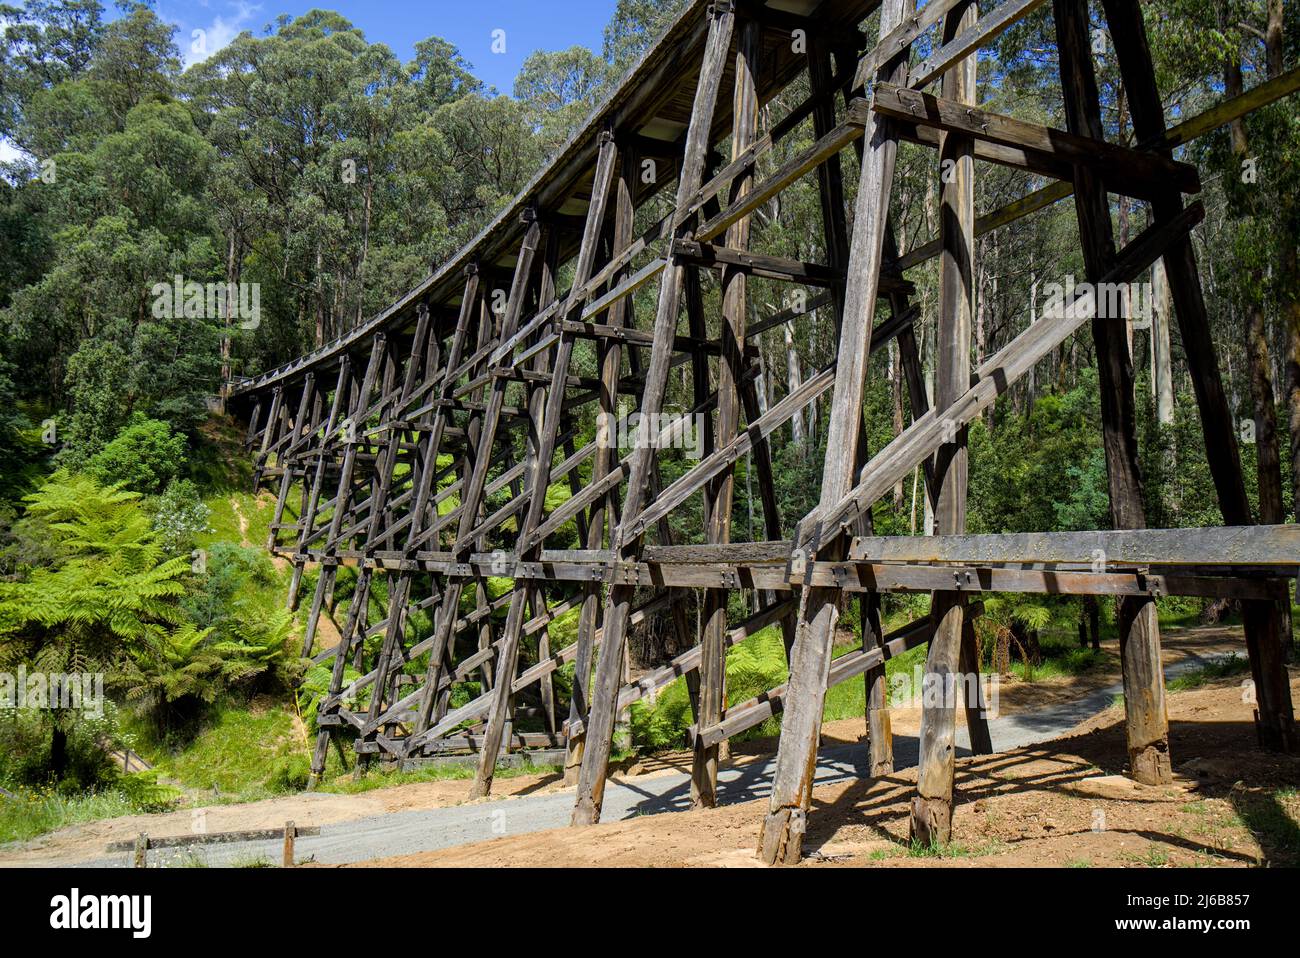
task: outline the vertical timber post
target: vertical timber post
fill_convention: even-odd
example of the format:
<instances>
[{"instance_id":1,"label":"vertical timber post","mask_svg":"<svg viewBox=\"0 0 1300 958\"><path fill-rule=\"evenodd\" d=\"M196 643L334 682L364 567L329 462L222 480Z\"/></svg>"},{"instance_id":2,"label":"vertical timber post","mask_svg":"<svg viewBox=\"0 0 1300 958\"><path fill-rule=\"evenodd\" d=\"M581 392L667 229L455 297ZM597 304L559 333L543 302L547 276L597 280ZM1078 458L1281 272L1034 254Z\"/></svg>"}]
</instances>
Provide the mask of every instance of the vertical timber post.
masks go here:
<instances>
[{"instance_id":1,"label":"vertical timber post","mask_svg":"<svg viewBox=\"0 0 1300 958\"><path fill-rule=\"evenodd\" d=\"M941 207L940 303L937 334L935 409L940 416L970 387L970 355L975 290L974 286L974 140L949 132L940 137ZM964 595L953 592L933 593L930 619L935 629L928 650L920 734L917 795L912 799L910 827L912 839L926 846L950 842L954 799L956 699L966 612ZM935 532L940 535L964 534L966 525L967 467L966 430L953 428L947 432L935 459ZM943 75L943 96L956 102L973 104L976 98L977 58L973 52ZM947 13L942 30L945 43L976 22L979 10L974 2L962 2Z\"/></svg>"},{"instance_id":2,"label":"vertical timber post","mask_svg":"<svg viewBox=\"0 0 1300 958\"><path fill-rule=\"evenodd\" d=\"M472 536L482 502L508 381L498 377L492 383L472 471L463 485L455 547L457 561L464 562L473 546ZM448 651L454 639L460 601L468 577L458 574L446 576L430 657L411 741L416 742L432 723ZM523 216L524 232L500 334L502 340L509 339L516 331L527 297L534 259L539 246L542 228L535 208L530 207Z\"/></svg>"},{"instance_id":3,"label":"vertical timber post","mask_svg":"<svg viewBox=\"0 0 1300 958\"><path fill-rule=\"evenodd\" d=\"M847 494L855 479L856 454L869 348L881 273L881 259L897 145L892 121L874 112L869 117L853 233L827 446L841 452L825 461L819 509L830 509ZM766 863L796 863L800 857L812 787L840 595L835 588L805 587L801 596L773 788L759 839L759 855ZM883 0L880 17L880 38L885 39L915 8L914 0ZM906 70L906 52L881 70L884 79L899 79ZM844 555L843 536L822 549L831 560ZM807 560L800 538L791 557L798 561Z\"/></svg>"},{"instance_id":4,"label":"vertical timber post","mask_svg":"<svg viewBox=\"0 0 1300 958\"><path fill-rule=\"evenodd\" d=\"M520 538L530 536L542 520L558 440L575 337L567 333L561 335L541 421L538 425L539 447L530 464L531 472L526 487L530 493L526 514L520 526ZM491 789L497 755L504 730L510 688L516 677L520 636L523 624L528 586L514 592L508 612L503 643L498 657L496 682L487 728L471 793L471 798L484 797ZM589 205L573 280L574 289L585 286L593 271L606 211L614 189L618 150L611 132L605 131L601 138L591 200ZM521 559L535 558L542 548L539 544Z\"/></svg>"},{"instance_id":5,"label":"vertical timber post","mask_svg":"<svg viewBox=\"0 0 1300 958\"><path fill-rule=\"evenodd\" d=\"M1153 597L1122 597L1117 600L1117 623L1120 633L1128 745L1132 776L1141 783L1158 784L1171 781L1167 715L1157 612ZM1126 342L1125 317L1103 316L1101 297L1095 297L1092 330L1098 361L1103 437L1107 465L1112 527L1118 529L1142 529L1146 526L1140 465L1138 461L1133 367ZM1087 0L1053 0L1061 67L1061 77L1069 131L1102 142L1105 136L1091 46ZM1079 165L1075 167L1075 194L1083 252L1090 282L1096 282L1114 266L1115 250L1111 214L1106 190L1095 170Z\"/></svg>"},{"instance_id":6,"label":"vertical timber post","mask_svg":"<svg viewBox=\"0 0 1300 958\"><path fill-rule=\"evenodd\" d=\"M602 644L586 729L587 741L580 769L573 825L593 824L599 820L611 747L618 691L622 678L628 622L635 587L621 584L612 587L605 609ZM731 0L718 0L709 7L708 34L685 147L673 221L675 240L685 232L680 217L702 184L714 113L733 33L735 13ZM650 364L646 371L641 411L643 431L657 419L662 407L678 318L683 278L683 267L671 261L661 275ZM639 540L624 541L623 529L631 526L641 511L655 453L643 436L633 450L625 502L617 536L612 544L621 560L633 559L639 553Z\"/></svg>"},{"instance_id":7,"label":"vertical timber post","mask_svg":"<svg viewBox=\"0 0 1300 958\"><path fill-rule=\"evenodd\" d=\"M1165 253L1164 262L1198 406L1211 472L1224 521L1229 526L1251 525L1253 520L1242 472L1237 434L1222 382L1199 275L1195 251L1189 236L1180 236ZM1284 656L1282 616L1276 603L1263 600L1244 600L1243 621L1257 699L1257 730L1264 747L1294 752L1300 745L1295 732L1293 706ZM1138 5L1117 0L1102 0L1131 110L1137 140L1147 143L1162 139L1165 131L1164 110L1155 79L1143 13ZM1175 189L1157 195L1152 204L1155 221L1166 221L1182 212L1182 199Z\"/></svg>"},{"instance_id":8,"label":"vertical timber post","mask_svg":"<svg viewBox=\"0 0 1300 958\"><path fill-rule=\"evenodd\" d=\"M579 619L575 668L569 715L570 722L585 719L589 701L597 622L604 593L602 581L585 583ZM614 202L612 252L620 255L634 240L635 195L638 166L636 153L629 144L619 146L622 158ZM597 346L600 369L600 412L608 432L616 415L622 349L617 339L602 339ZM587 527L586 547L595 551L604 547L606 526L616 523L618 492L616 488L592 504ZM586 736L585 728L581 734L567 733L564 781L566 786L576 785L583 758ZM611 437L609 441L597 444L592 467L592 482L598 482L610 472L617 454L617 442ZM629 313L629 299L623 298L611 308L608 323L616 328L624 326Z\"/></svg>"},{"instance_id":9,"label":"vertical timber post","mask_svg":"<svg viewBox=\"0 0 1300 958\"><path fill-rule=\"evenodd\" d=\"M722 271L722 354L718 366L716 447L732 442L739 426L740 383L743 379L747 306L747 285L745 271L730 266ZM704 629L701 637L700 712L696 718L700 730L719 724L724 714L728 590L711 589L704 592ZM761 50L761 25L749 17L740 24L737 43L733 105L732 159L747 150L756 137L758 118L757 80ZM730 543L734 485L734 465L730 465L706 487L705 494L712 500L708 509L707 541L711 544ZM713 807L716 803L719 745L704 746L701 736L696 736L692 770L692 798L694 807ZM729 249L748 251L752 221L746 215L733 224L726 233L726 244ZM753 180L752 171L732 182L731 198L734 202L750 192Z\"/></svg>"}]
</instances>

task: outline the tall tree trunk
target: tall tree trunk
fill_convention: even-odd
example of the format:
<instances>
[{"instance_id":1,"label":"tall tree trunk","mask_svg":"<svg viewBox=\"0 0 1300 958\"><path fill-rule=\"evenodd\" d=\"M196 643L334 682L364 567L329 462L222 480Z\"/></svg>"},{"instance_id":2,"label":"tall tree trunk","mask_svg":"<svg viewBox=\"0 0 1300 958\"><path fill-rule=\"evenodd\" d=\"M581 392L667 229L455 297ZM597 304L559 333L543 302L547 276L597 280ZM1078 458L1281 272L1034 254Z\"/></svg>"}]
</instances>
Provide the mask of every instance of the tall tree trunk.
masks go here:
<instances>
[{"instance_id":1,"label":"tall tree trunk","mask_svg":"<svg viewBox=\"0 0 1300 958\"><path fill-rule=\"evenodd\" d=\"M1028 371L1026 378L1026 401L1025 414L1026 418L1032 417L1036 402L1037 394L1037 364ZM1031 327L1037 323L1037 304L1038 280L1033 252L1030 251L1030 310L1029 323Z\"/></svg>"},{"instance_id":2,"label":"tall tree trunk","mask_svg":"<svg viewBox=\"0 0 1300 958\"><path fill-rule=\"evenodd\" d=\"M905 426L902 393L903 373L901 367L901 357L896 340L891 340L888 347L889 365L889 376L891 387L892 413L894 435L901 435ZM905 480L901 476L894 488L894 501L896 510L901 508L904 502L905 488Z\"/></svg>"},{"instance_id":3,"label":"tall tree trunk","mask_svg":"<svg viewBox=\"0 0 1300 958\"><path fill-rule=\"evenodd\" d=\"M1283 248L1281 258L1281 312L1287 328L1287 346L1286 374L1291 448L1292 492L1292 513L1300 520L1300 278L1297 274L1297 242L1296 231L1300 224L1297 220L1295 194L1287 193L1283 198L1281 212L1281 231ZM1283 0L1270 0L1266 40L1267 63L1270 80L1284 73L1284 19Z\"/></svg>"},{"instance_id":4,"label":"tall tree trunk","mask_svg":"<svg viewBox=\"0 0 1300 958\"><path fill-rule=\"evenodd\" d=\"M323 283L323 259L321 250L318 243L316 254L316 298L315 339L315 347L319 348L324 345L326 338L326 325Z\"/></svg>"},{"instance_id":5,"label":"tall tree trunk","mask_svg":"<svg viewBox=\"0 0 1300 958\"><path fill-rule=\"evenodd\" d=\"M1163 259L1159 259L1152 268L1151 339L1152 390L1156 408L1158 422L1163 426L1172 425L1175 412L1171 356L1171 325L1174 319L1172 300Z\"/></svg>"},{"instance_id":6,"label":"tall tree trunk","mask_svg":"<svg viewBox=\"0 0 1300 958\"><path fill-rule=\"evenodd\" d=\"M50 762L52 776L56 782L61 781L67 769L68 764L67 745L67 734L60 722L57 712L50 712L53 719Z\"/></svg>"},{"instance_id":7,"label":"tall tree trunk","mask_svg":"<svg viewBox=\"0 0 1300 958\"><path fill-rule=\"evenodd\" d=\"M374 180L372 164L367 163L366 185L364 193L364 212L362 232L362 246L357 273L357 310L354 326L360 326L364 321L365 285L369 243L373 211L373 200Z\"/></svg>"},{"instance_id":8,"label":"tall tree trunk","mask_svg":"<svg viewBox=\"0 0 1300 958\"><path fill-rule=\"evenodd\" d=\"M785 340L787 363L788 389L791 393L797 390L802 383L799 357L795 346L790 322L782 325ZM804 410L795 413L791 420L792 430L792 441L797 450L801 455L805 450Z\"/></svg>"},{"instance_id":9,"label":"tall tree trunk","mask_svg":"<svg viewBox=\"0 0 1300 958\"><path fill-rule=\"evenodd\" d=\"M235 290L238 278L237 242L235 229L232 227L228 240L228 252L226 272L226 291L223 322L223 333L220 345L221 377L219 388L219 412L224 415L231 382L231 341L233 333L233 311L238 300Z\"/></svg>"},{"instance_id":10,"label":"tall tree trunk","mask_svg":"<svg viewBox=\"0 0 1300 958\"><path fill-rule=\"evenodd\" d=\"M1266 278L1261 267L1253 267L1245 287L1246 350L1251 394L1254 410L1255 440L1259 494L1259 520L1265 524L1280 524L1285 518L1282 488L1281 460L1278 442L1275 400L1264 305L1261 300ZM1231 57L1225 66L1225 93L1230 98L1240 96L1244 90L1240 61ZM1239 163L1249 157L1249 142L1244 122L1240 119L1231 123L1231 142L1234 155Z\"/></svg>"}]
</instances>

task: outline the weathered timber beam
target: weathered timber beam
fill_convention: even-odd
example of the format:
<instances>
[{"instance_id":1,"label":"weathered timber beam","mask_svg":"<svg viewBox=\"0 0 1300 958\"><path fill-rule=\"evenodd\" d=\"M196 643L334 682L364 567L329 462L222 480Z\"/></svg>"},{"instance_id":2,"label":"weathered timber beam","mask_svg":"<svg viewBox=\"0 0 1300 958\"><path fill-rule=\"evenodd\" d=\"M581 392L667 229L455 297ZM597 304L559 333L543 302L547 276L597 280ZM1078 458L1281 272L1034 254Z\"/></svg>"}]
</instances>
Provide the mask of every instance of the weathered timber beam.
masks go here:
<instances>
[{"instance_id":1,"label":"weathered timber beam","mask_svg":"<svg viewBox=\"0 0 1300 958\"><path fill-rule=\"evenodd\" d=\"M1300 570L1300 525L1221 527L1170 530L1158 529L1108 531L914 537L860 537L853 541L850 556L855 559L868 559L874 562L955 563L978 566L1000 564L1071 563L1085 566L1099 563L1104 566L1227 566L1275 567L1279 576Z\"/></svg>"},{"instance_id":2,"label":"weathered timber beam","mask_svg":"<svg viewBox=\"0 0 1300 958\"><path fill-rule=\"evenodd\" d=\"M1198 193L1201 187L1199 173L1194 165L1174 161L1157 153L1136 150L1001 115L920 91L881 82L873 88L872 108L903 121L927 126L936 130L961 133L980 141L1023 149L1046 156L1062 164L1063 178L1071 177L1070 166L1080 164L1096 168L1106 177L1113 191L1116 185L1135 180L1149 193L1156 186L1166 189L1175 185L1182 193Z\"/></svg>"},{"instance_id":3,"label":"weathered timber beam","mask_svg":"<svg viewBox=\"0 0 1300 958\"><path fill-rule=\"evenodd\" d=\"M427 730L412 737L407 748L417 748L423 743L440 737L453 730L463 722L485 716L491 706L493 694L489 691L477 697L465 705L450 712ZM516 692L552 673L562 665L577 655L577 645L576 641L560 652L526 670L512 681L511 690ZM632 612L630 618L631 624L635 625L642 622L651 614L662 609L668 603L668 595L662 595L651 600ZM598 646L603 638L603 629L597 629L595 642Z\"/></svg>"},{"instance_id":4,"label":"weathered timber beam","mask_svg":"<svg viewBox=\"0 0 1300 958\"><path fill-rule=\"evenodd\" d=\"M1300 90L1300 67L1237 97L1234 97L1199 115L1170 128L1160 138L1140 144L1139 149L1168 149L1187 144L1246 115ZM976 224L976 236L982 236L1010 224L1073 195L1073 182L1054 183L1023 198L978 218ZM912 250L899 259L899 270L905 271L930 260L940 252L940 242L936 239Z\"/></svg>"},{"instance_id":5,"label":"weathered timber beam","mask_svg":"<svg viewBox=\"0 0 1300 958\"><path fill-rule=\"evenodd\" d=\"M778 170L754 187L752 191L714 216L694 231L694 240L706 242L722 234L733 224L761 207L792 183L805 175L864 135L868 104L863 100L855 100L849 109L845 122L805 150L786 161Z\"/></svg>"},{"instance_id":6,"label":"weathered timber beam","mask_svg":"<svg viewBox=\"0 0 1300 958\"><path fill-rule=\"evenodd\" d=\"M977 22L961 32L932 52L929 57L912 67L908 74L907 85L913 88L923 87L938 78L955 64L964 59L1044 4L1047 0L1005 0L990 12L979 18Z\"/></svg>"},{"instance_id":7,"label":"weathered timber beam","mask_svg":"<svg viewBox=\"0 0 1300 958\"><path fill-rule=\"evenodd\" d=\"M928 618L921 618L886 636L881 646L868 650L857 649L832 661L828 682L828 689L860 675L888 660L929 641L933 631L933 625ZM700 735L706 745L717 743L754 727L783 710L788 686L783 684L728 710L726 717L718 724L699 730L692 726L691 735Z\"/></svg>"},{"instance_id":8,"label":"weathered timber beam","mask_svg":"<svg viewBox=\"0 0 1300 958\"><path fill-rule=\"evenodd\" d=\"M629 535L637 537L642 536L652 523L665 516L680 505L703 485L746 454L752 446L756 438L766 438L808 404L814 401L831 387L835 380L835 370L833 365L807 380L761 416L730 442L702 460L686 474L661 492L655 500L629 524Z\"/></svg>"},{"instance_id":9,"label":"weathered timber beam","mask_svg":"<svg viewBox=\"0 0 1300 958\"><path fill-rule=\"evenodd\" d=\"M941 21L948 11L964 0L931 0L919 11L911 14L860 59L852 84L853 91L863 89L886 63L898 56L899 52L910 47L914 41Z\"/></svg>"},{"instance_id":10,"label":"weathered timber beam","mask_svg":"<svg viewBox=\"0 0 1300 958\"><path fill-rule=\"evenodd\" d=\"M837 506L828 510L815 509L800 526L804 534L825 542L850 526L861 510L870 506L942 445L953 430L963 427L1021 378L1029 369L1092 318L1097 308L1093 298L1084 291L1064 311L1061 317L1048 319L1027 329L975 373L972 388L941 416L932 411L921 417L874 458L864 472L865 477ZM1103 278L1102 283L1130 282L1153 263L1174 240L1190 231L1204 216L1204 208L1198 203L1189 206L1178 218L1143 231L1118 257L1115 268Z\"/></svg>"},{"instance_id":11,"label":"weathered timber beam","mask_svg":"<svg viewBox=\"0 0 1300 958\"><path fill-rule=\"evenodd\" d=\"M975 236L981 237L1073 195L1073 183L1062 181L1050 185L1008 205L976 219ZM941 241L936 239L912 250L898 260L899 271L905 271L932 259L941 252Z\"/></svg>"},{"instance_id":12,"label":"weathered timber beam","mask_svg":"<svg viewBox=\"0 0 1300 958\"><path fill-rule=\"evenodd\" d=\"M623 710L690 672L698 670L703 651L698 645L676 657L668 664L653 670L620 690L618 700L618 709ZM726 631L725 647L730 648L740 644L760 631L779 621L795 607L794 599L785 599L765 608ZM567 722L567 731L571 736L582 734L585 729L583 720L579 718Z\"/></svg>"}]
</instances>

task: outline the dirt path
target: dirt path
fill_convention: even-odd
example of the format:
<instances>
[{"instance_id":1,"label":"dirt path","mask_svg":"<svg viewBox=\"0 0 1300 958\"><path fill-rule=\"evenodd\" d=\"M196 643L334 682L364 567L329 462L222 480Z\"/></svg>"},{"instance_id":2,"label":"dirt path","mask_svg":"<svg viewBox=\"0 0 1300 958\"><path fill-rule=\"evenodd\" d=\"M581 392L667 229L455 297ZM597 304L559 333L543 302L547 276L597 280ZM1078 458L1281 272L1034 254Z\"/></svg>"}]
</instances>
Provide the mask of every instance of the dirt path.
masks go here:
<instances>
[{"instance_id":1,"label":"dirt path","mask_svg":"<svg viewBox=\"0 0 1300 958\"><path fill-rule=\"evenodd\" d=\"M1004 716L1029 715L1078 702L1102 689L1121 683L1122 675L1118 649L1113 644L1103 646L1101 665L1080 676L1041 678L1028 683L1013 676L1001 677L996 713ZM1215 626L1168 630L1162 637L1162 660L1166 669L1186 669L1234 654L1246 654L1240 628ZM689 773L693 758L691 751L676 751L638 759L623 766L621 773L628 775L671 769ZM866 741L865 721L862 717L825 722L822 731L822 746L858 744ZM917 736L920 727L921 709L918 700L891 708L891 728L896 736ZM732 744L731 755L737 760L775 755L779 741L777 736ZM958 709L957 722L959 727L965 728L965 713Z\"/></svg>"},{"instance_id":2,"label":"dirt path","mask_svg":"<svg viewBox=\"0 0 1300 958\"><path fill-rule=\"evenodd\" d=\"M1122 711L1114 706L1058 741L959 761L953 846L941 857L910 854L907 809L916 781L912 770L878 780L841 781L815 788L804 866L992 866L1119 867L1295 865L1300 862L1300 758L1263 752L1255 747L1250 707L1230 678L1216 687L1171 695L1171 745L1177 777L1170 786L1145 787L1123 777L1126 756ZM635 818L580 830L560 828L428 853L365 862L380 867L757 866L753 847L766 802L758 800L711 810ZM1300 699L1300 673L1293 673L1293 695Z\"/></svg>"},{"instance_id":3,"label":"dirt path","mask_svg":"<svg viewBox=\"0 0 1300 958\"><path fill-rule=\"evenodd\" d=\"M248 548L252 545L248 538L248 532L250 524L237 497L231 496L229 503L237 520L240 538L240 545L244 548Z\"/></svg>"}]
</instances>

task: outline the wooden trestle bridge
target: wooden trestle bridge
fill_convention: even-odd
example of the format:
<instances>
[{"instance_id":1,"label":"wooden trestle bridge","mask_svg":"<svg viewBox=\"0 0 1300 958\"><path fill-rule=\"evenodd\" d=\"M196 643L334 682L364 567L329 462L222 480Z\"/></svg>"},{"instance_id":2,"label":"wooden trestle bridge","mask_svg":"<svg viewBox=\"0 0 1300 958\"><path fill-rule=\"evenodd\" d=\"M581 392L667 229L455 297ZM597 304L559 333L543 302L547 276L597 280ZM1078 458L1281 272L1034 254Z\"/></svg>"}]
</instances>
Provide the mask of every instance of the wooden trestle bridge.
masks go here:
<instances>
[{"instance_id":1,"label":"wooden trestle bridge","mask_svg":"<svg viewBox=\"0 0 1300 958\"><path fill-rule=\"evenodd\" d=\"M1149 784L1169 779L1170 759L1155 596L1177 594L1241 598L1262 746L1297 747L1280 627L1288 582L1300 563L1300 526L1254 526L1189 234L1202 218L1197 168L1172 159L1172 150L1298 88L1295 72L1167 129L1139 2L1101 0L1139 145L1105 142L1087 0L1053 0L1067 131L1051 129L981 110L976 103L976 52L1048 0L928 0L697 0L686 10L577 135L476 240L398 303L334 343L233 389L260 483L278 493L269 548L294 563L290 602L309 601L303 652L333 669L312 770L321 774L333 735L364 757L411 759L467 749L479 754L473 794L486 795L501 751L563 746L568 779L577 785L575 825L598 821L617 714L684 674L692 694L695 803L713 804L720 744L778 712L784 713L770 806L758 845L766 862L798 860L827 686L864 676L871 766L877 774L893 769L884 661L928 641L928 682L974 671L973 599L988 591L1117 596L1132 775ZM1034 324L978 369L970 368L976 238L1072 196L1090 282L1131 283L1163 256L1225 527L1167 531L1146 529L1135 434L1134 375L1122 323L1085 297ZM966 424L1086 323L1097 347L1112 532L965 536ZM784 538L767 440L805 406L830 395L820 504ZM756 387L756 335L820 308L833 315L839 340L834 362L770 405ZM932 146L941 199L941 237L912 251L897 250L888 205L899 141ZM955 701L924 710L913 836L947 841L953 804ZM753 213L804 176L816 177L826 262L815 264L777 255ZM864 448L863 400L869 353L896 339L913 421L882 450ZM725 650L777 622L785 632L790 683L726 709ZM936 537L873 537L870 507L919 466L936 512ZM662 415L670 370L689 365L696 421L706 423L703 456L668 484L658 468L685 426ZM911 268L938 257L940 284L934 406L928 401L913 331ZM973 207L976 160L1029 171L1051 185L979 218ZM688 651L630 684L624 680L628 629L660 616ZM762 542L733 541L733 469L746 456L762 493ZM891 635L880 634L879 595L890 590L932 593L931 615ZM754 279L812 289L794 306L757 324L747 321ZM356 567L356 592L335 646L316 650L340 566ZM1107 193L1149 202L1152 225L1120 250L1115 244ZM855 595L863 605L861 649L831 660L841 605ZM668 517L692 496L703 496L703 542L675 542ZM627 453L593 427L633 403L643 428ZM810 94L761 133L759 111L802 76ZM812 144L778 165L762 162L783 139L811 126ZM577 609L577 642L553 649L547 625ZM860 178L853 215L846 210L842 159L854 149ZM965 706L976 752L991 747L975 695ZM705 595L698 636L676 598L690 588ZM755 599L756 614L729 621L728 594L742 589ZM570 701L558 702L553 674L571 661L576 669ZM633 316L634 292L658 290L654 315ZM474 679L485 692L453 708L453 687ZM514 581L503 595L489 593L489 578ZM714 283L722 315L704 313Z\"/></svg>"}]
</instances>

